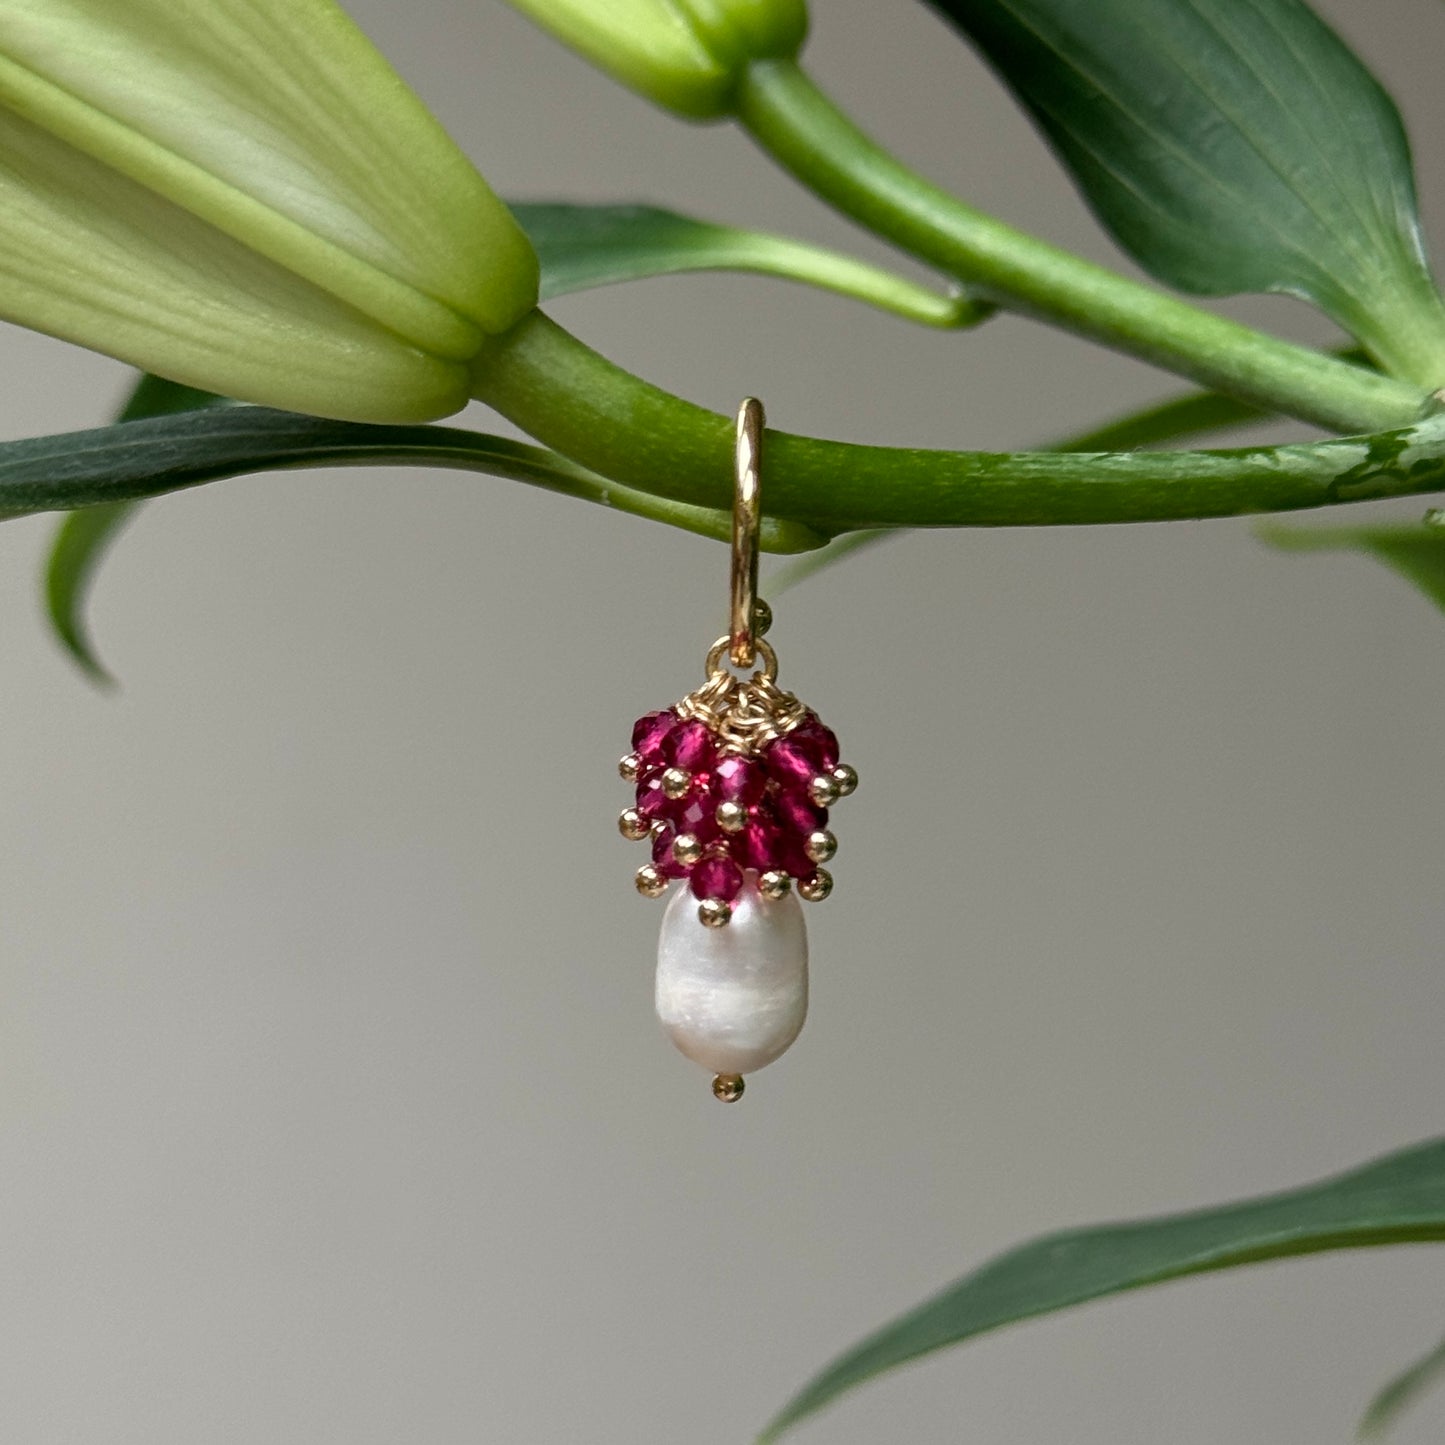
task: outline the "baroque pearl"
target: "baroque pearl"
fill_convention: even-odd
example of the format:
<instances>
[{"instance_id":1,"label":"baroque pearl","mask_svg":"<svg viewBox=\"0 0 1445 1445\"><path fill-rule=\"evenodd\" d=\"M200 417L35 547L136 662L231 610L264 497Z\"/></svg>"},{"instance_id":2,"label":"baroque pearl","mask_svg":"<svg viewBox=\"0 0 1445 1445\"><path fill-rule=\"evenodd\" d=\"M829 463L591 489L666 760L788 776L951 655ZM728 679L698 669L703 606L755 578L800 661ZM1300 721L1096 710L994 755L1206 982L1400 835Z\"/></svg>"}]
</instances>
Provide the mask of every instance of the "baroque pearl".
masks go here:
<instances>
[{"instance_id":1,"label":"baroque pearl","mask_svg":"<svg viewBox=\"0 0 1445 1445\"><path fill-rule=\"evenodd\" d=\"M759 894L756 873L747 871L728 926L708 929L698 919L696 901L687 887L677 888L667 906L661 927L655 997L658 1016L675 1046L688 1057L717 1074L742 1074L755 1071L778 1058L797 1037L805 1022L808 994L806 929L801 904L791 892L775 900Z\"/></svg>"}]
</instances>

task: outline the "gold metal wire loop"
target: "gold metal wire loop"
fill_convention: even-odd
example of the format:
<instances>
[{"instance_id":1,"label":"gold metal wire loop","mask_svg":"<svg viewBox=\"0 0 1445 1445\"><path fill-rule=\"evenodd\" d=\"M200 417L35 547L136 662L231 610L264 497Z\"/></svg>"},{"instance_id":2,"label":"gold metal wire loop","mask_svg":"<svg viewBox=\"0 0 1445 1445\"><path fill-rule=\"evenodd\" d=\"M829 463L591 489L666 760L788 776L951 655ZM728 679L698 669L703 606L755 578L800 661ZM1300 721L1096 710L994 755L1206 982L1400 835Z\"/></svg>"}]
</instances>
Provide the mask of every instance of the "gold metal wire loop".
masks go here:
<instances>
[{"instance_id":1,"label":"gold metal wire loop","mask_svg":"<svg viewBox=\"0 0 1445 1445\"><path fill-rule=\"evenodd\" d=\"M750 676L741 679L728 670L730 637L725 635L716 641L706 657L707 682L675 705L680 717L702 719L718 739L724 753L755 756L770 743L797 725L807 713L804 704L776 684L777 658L771 646L761 637L755 638L755 660L760 664Z\"/></svg>"},{"instance_id":2,"label":"gold metal wire loop","mask_svg":"<svg viewBox=\"0 0 1445 1445\"><path fill-rule=\"evenodd\" d=\"M776 680L778 665L776 652L763 637L754 637L752 643L754 654L751 665L761 658L762 665L754 675L756 679L771 683ZM721 675L728 676L722 666L724 656L728 655L731 661L730 645L731 639L726 635L716 641L707 655L705 667L710 681Z\"/></svg>"},{"instance_id":3,"label":"gold metal wire loop","mask_svg":"<svg viewBox=\"0 0 1445 1445\"><path fill-rule=\"evenodd\" d=\"M761 456L765 421L763 405L754 397L744 398L737 413L735 449L735 489L733 509L730 590L730 623L727 641L731 663L738 668L752 667L760 644L757 632L757 592L759 537L761 517L760 488Z\"/></svg>"}]
</instances>

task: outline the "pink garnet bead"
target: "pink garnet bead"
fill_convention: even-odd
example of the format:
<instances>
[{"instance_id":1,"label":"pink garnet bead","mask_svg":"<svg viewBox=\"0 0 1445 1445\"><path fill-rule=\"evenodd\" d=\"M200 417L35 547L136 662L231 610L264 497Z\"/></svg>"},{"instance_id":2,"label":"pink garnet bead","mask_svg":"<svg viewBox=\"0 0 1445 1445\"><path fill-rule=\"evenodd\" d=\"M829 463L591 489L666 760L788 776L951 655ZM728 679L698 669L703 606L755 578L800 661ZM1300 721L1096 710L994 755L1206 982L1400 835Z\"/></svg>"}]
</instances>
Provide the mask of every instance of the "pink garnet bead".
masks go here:
<instances>
[{"instance_id":1,"label":"pink garnet bead","mask_svg":"<svg viewBox=\"0 0 1445 1445\"><path fill-rule=\"evenodd\" d=\"M773 807L781 823L789 830L804 835L825 827L828 819L827 811L813 803L804 793L788 788L779 790L773 801Z\"/></svg>"},{"instance_id":2,"label":"pink garnet bead","mask_svg":"<svg viewBox=\"0 0 1445 1445\"><path fill-rule=\"evenodd\" d=\"M830 772L838 765L840 753L837 736L810 711L805 717L787 736L791 740L802 745L810 751L814 759L819 765L817 772L822 773Z\"/></svg>"},{"instance_id":3,"label":"pink garnet bead","mask_svg":"<svg viewBox=\"0 0 1445 1445\"><path fill-rule=\"evenodd\" d=\"M726 856L710 856L702 859L694 866L690 878L690 887L694 896L699 899L717 898L730 903L740 894L743 883L743 875L736 863Z\"/></svg>"},{"instance_id":4,"label":"pink garnet bead","mask_svg":"<svg viewBox=\"0 0 1445 1445\"><path fill-rule=\"evenodd\" d=\"M811 713L796 727L773 743L763 754L763 760L771 776L780 783L806 785L813 777L830 772L837 764L839 753L836 736Z\"/></svg>"},{"instance_id":5,"label":"pink garnet bead","mask_svg":"<svg viewBox=\"0 0 1445 1445\"><path fill-rule=\"evenodd\" d=\"M783 847L780 832L774 824L765 819L754 819L748 823L737 837L735 846L744 865L760 873L780 870L783 866Z\"/></svg>"},{"instance_id":6,"label":"pink garnet bead","mask_svg":"<svg viewBox=\"0 0 1445 1445\"><path fill-rule=\"evenodd\" d=\"M639 812L651 823L671 816L676 805L673 800L669 799L663 789L660 780L654 778L640 784L637 790L636 803Z\"/></svg>"},{"instance_id":7,"label":"pink garnet bead","mask_svg":"<svg viewBox=\"0 0 1445 1445\"><path fill-rule=\"evenodd\" d=\"M677 716L670 710L661 710L645 714L635 722L632 733L632 748L646 765L654 765L662 761L662 749L664 741L677 724Z\"/></svg>"},{"instance_id":8,"label":"pink garnet bead","mask_svg":"<svg viewBox=\"0 0 1445 1445\"><path fill-rule=\"evenodd\" d=\"M816 871L817 865L807 854L805 845L806 835L789 831L782 834L780 851L782 860L779 866L793 877L800 880L809 876Z\"/></svg>"},{"instance_id":9,"label":"pink garnet bead","mask_svg":"<svg viewBox=\"0 0 1445 1445\"><path fill-rule=\"evenodd\" d=\"M780 784L806 786L821 770L813 750L803 743L795 742L790 733L775 741L762 756L769 775Z\"/></svg>"},{"instance_id":10,"label":"pink garnet bead","mask_svg":"<svg viewBox=\"0 0 1445 1445\"><path fill-rule=\"evenodd\" d=\"M672 810L669 815L675 822L679 832L690 833L704 843L710 842L717 837L720 830L716 818L716 802L704 791L697 791L688 795L679 803L671 804Z\"/></svg>"},{"instance_id":11,"label":"pink garnet bead","mask_svg":"<svg viewBox=\"0 0 1445 1445\"><path fill-rule=\"evenodd\" d=\"M654 865L663 876L672 879L677 879L686 876L688 870L673 857L672 846L676 836L676 830L669 826L659 830L653 840L651 853Z\"/></svg>"},{"instance_id":12,"label":"pink garnet bead","mask_svg":"<svg viewBox=\"0 0 1445 1445\"><path fill-rule=\"evenodd\" d=\"M666 763L693 773L705 771L710 767L715 756L715 739L706 724L695 718L679 724L667 734L662 743L662 753Z\"/></svg>"},{"instance_id":13,"label":"pink garnet bead","mask_svg":"<svg viewBox=\"0 0 1445 1445\"><path fill-rule=\"evenodd\" d=\"M719 761L713 771L718 801L733 801L744 807L752 807L762 800L767 784L767 776L762 766L755 760L737 756L728 756Z\"/></svg>"}]
</instances>

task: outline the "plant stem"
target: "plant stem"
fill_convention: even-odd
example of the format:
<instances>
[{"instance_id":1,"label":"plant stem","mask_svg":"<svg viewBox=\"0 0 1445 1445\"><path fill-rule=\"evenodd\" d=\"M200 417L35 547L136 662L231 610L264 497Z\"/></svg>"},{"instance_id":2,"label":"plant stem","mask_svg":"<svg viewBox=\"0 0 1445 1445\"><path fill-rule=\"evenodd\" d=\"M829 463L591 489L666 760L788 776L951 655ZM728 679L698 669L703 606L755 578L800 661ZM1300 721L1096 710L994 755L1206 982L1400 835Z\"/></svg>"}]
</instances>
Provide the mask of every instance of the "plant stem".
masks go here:
<instances>
[{"instance_id":1,"label":"plant stem","mask_svg":"<svg viewBox=\"0 0 1445 1445\"><path fill-rule=\"evenodd\" d=\"M737 97L737 118L779 164L840 211L897 245L959 279L982 296L1192 378L1216 391L1341 432L1370 432L1405 425L1418 418L1424 397L1416 387L1373 373L1218 316L1062 250L969 207L907 167L860 131L793 61L765 61L751 65Z\"/></svg>"},{"instance_id":2,"label":"plant stem","mask_svg":"<svg viewBox=\"0 0 1445 1445\"><path fill-rule=\"evenodd\" d=\"M822 534L883 526L1030 525L1112 523L1254 514L1433 491L1445 488L1445 414L1435 414L1416 425L1383 435L1288 446L1156 453L992 453L932 451L853 445L768 431L766 508L770 516L804 522ZM473 364L473 394L558 453L642 492L708 508L726 509L732 494L732 421L662 391L607 361L542 314L536 311L488 345Z\"/></svg>"}]
</instances>

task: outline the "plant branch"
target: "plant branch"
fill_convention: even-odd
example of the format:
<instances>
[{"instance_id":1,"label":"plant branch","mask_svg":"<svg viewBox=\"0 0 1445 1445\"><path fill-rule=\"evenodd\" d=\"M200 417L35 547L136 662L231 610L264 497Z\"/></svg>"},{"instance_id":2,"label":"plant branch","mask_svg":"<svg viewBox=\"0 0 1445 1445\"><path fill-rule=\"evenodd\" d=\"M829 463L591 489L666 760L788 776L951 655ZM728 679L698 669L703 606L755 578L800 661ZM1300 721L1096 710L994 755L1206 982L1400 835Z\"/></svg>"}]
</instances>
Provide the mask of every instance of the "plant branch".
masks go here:
<instances>
[{"instance_id":1,"label":"plant branch","mask_svg":"<svg viewBox=\"0 0 1445 1445\"><path fill-rule=\"evenodd\" d=\"M1267 410L1282 412L1338 432L1372 432L1405 425L1419 418L1424 396L1417 388L1230 321L1062 250L975 210L920 176L871 140L791 61L753 63L739 91L737 117L763 149L799 180L853 220L960 280L987 299L1111 346Z\"/></svg>"},{"instance_id":2,"label":"plant branch","mask_svg":"<svg viewBox=\"0 0 1445 1445\"><path fill-rule=\"evenodd\" d=\"M1445 412L1383 435L1283 446L1155 453L989 453L932 451L847 444L769 431L767 513L829 533L884 526L983 526L1111 523L1259 514L1433 491L1445 487ZM556 452L642 492L705 508L726 509L731 497L732 421L664 392L609 362L540 313L535 312L488 345L473 365L473 394Z\"/></svg>"}]
</instances>

